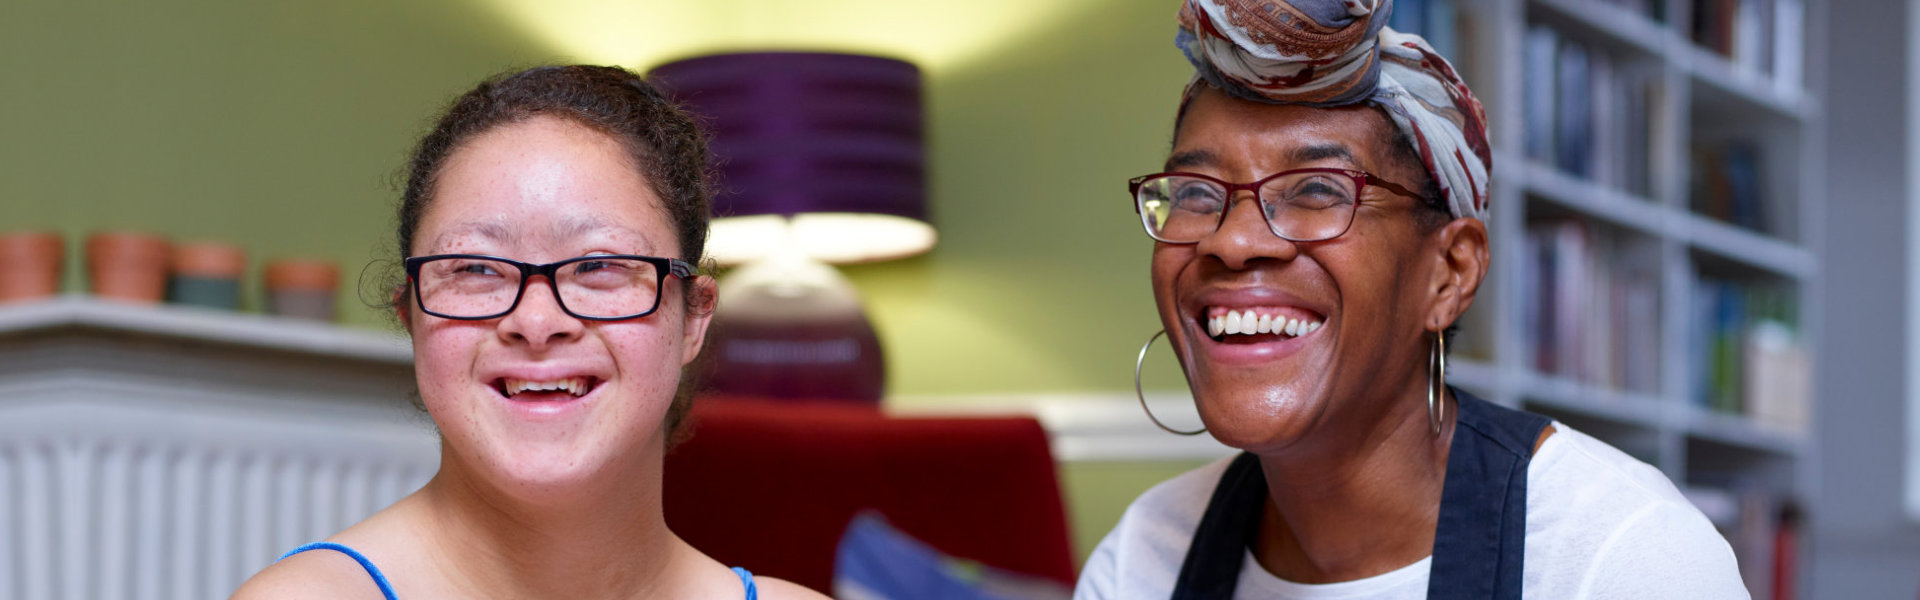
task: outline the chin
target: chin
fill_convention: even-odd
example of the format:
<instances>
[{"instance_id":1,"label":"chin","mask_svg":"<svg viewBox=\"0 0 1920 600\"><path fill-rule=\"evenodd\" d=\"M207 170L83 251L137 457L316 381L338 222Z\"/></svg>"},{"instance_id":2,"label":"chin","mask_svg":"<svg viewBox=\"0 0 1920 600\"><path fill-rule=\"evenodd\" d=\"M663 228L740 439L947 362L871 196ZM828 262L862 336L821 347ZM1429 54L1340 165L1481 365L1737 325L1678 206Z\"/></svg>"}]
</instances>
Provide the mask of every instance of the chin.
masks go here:
<instances>
[{"instance_id":1,"label":"chin","mask_svg":"<svg viewBox=\"0 0 1920 600\"><path fill-rule=\"evenodd\" d=\"M1326 413L1327 403L1323 394L1307 392L1300 386L1285 385L1261 387L1211 386L1202 384L1193 386L1201 417L1210 435L1226 446L1259 454L1271 453L1285 450L1308 436Z\"/></svg>"},{"instance_id":2,"label":"chin","mask_svg":"<svg viewBox=\"0 0 1920 600\"><path fill-rule=\"evenodd\" d=\"M599 487L598 479L604 474L614 470L613 457L571 444L552 443L504 445L496 450L489 479L495 479L495 485L532 500L548 496L559 497Z\"/></svg>"},{"instance_id":3,"label":"chin","mask_svg":"<svg viewBox=\"0 0 1920 600\"><path fill-rule=\"evenodd\" d=\"M1213 438L1230 447L1258 454L1281 452L1309 438L1332 412L1332 383L1335 379L1332 344L1318 344L1283 359L1249 364L1220 364L1201 353L1188 363L1190 385L1201 417Z\"/></svg>"}]
</instances>

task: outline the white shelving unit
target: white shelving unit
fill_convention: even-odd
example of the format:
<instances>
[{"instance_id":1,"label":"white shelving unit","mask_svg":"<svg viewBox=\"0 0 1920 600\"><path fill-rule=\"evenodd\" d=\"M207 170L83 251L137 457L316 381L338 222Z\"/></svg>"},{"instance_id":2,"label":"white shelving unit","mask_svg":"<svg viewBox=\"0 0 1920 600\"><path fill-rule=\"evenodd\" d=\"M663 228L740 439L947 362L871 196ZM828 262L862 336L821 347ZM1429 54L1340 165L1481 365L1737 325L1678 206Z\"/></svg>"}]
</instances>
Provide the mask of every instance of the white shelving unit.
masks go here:
<instances>
[{"instance_id":1,"label":"white shelving unit","mask_svg":"<svg viewBox=\"0 0 1920 600\"><path fill-rule=\"evenodd\" d=\"M1654 465L1684 486L1720 481L1729 475L1758 482L1812 512L1814 449L1805 431L1783 429L1745 416L1711 411L1692 402L1697 379L1689 336L1696 283L1704 277L1764 281L1791 291L1801 348L1818 348L1820 265L1816 251L1826 199L1818 182L1824 178L1818 75L1809 73L1807 86L1784 85L1695 44L1688 36L1693 1L1666 0L1664 23L1601 0L1459 0L1462 50L1455 63L1487 106L1495 158L1491 226L1495 272L1463 325L1480 343L1474 358L1458 357L1448 371L1452 382L1503 404L1546 414L1602 439ZM1527 227L1543 217L1588 223L1658 247L1658 315L1619 327L1658 327L1658 390L1635 393L1540 371L1529 343L1528 297L1520 278L1528 277ZM1562 37L1653 74L1647 194L1636 194L1588 180L1525 156L1525 103L1529 86L1554 84L1526 80L1526 34L1531 26L1546 26ZM1765 153L1762 181L1778 234L1761 233L1693 212L1689 193L1689 148L1694 139L1731 133L1752 137ZM1824 2L1806 1L1806 65L1820 65Z\"/></svg>"}]
</instances>

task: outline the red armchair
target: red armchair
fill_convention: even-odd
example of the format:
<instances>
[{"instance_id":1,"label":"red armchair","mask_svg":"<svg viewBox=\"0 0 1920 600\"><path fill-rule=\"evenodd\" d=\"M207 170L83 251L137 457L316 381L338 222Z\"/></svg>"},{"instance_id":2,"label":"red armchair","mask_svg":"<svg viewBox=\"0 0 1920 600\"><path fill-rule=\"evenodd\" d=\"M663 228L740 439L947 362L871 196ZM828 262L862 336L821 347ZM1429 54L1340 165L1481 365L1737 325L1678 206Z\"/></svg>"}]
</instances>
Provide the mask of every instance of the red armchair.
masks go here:
<instances>
[{"instance_id":1,"label":"red armchair","mask_svg":"<svg viewBox=\"0 0 1920 600\"><path fill-rule=\"evenodd\" d=\"M720 561L830 593L836 544L855 511L869 508L879 511L897 528L950 555L1071 585L1075 578L1069 534L1056 473L1045 431L1033 417L897 418L860 406L703 398L695 404L692 438L670 452L666 462L665 508L668 525L685 540Z\"/></svg>"}]
</instances>

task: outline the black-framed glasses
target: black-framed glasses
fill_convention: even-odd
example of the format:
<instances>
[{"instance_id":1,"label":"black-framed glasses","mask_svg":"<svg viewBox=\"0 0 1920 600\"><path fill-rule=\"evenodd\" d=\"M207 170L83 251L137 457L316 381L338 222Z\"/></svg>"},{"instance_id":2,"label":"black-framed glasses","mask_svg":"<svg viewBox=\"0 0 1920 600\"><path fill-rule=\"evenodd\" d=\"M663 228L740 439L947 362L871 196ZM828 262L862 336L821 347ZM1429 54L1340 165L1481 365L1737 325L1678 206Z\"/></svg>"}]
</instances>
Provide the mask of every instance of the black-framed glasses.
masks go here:
<instances>
[{"instance_id":1,"label":"black-framed glasses","mask_svg":"<svg viewBox=\"0 0 1920 600\"><path fill-rule=\"evenodd\" d=\"M637 255L588 255L546 264L533 264L492 256L472 254L444 254L408 258L403 262L418 306L423 312L437 317L461 320L487 320L511 314L524 295L529 280L536 275L547 277L559 306L568 315L584 320L611 321L644 317L657 310L665 278L670 275L686 280L696 275L694 266L685 260Z\"/></svg>"},{"instance_id":2,"label":"black-framed glasses","mask_svg":"<svg viewBox=\"0 0 1920 600\"><path fill-rule=\"evenodd\" d=\"M1338 237L1350 227L1363 190L1371 184L1400 195L1419 198L1408 189L1359 170L1335 168L1308 168L1283 171L1251 183L1232 183L1199 173L1167 172L1131 178L1128 183L1137 211L1150 238L1167 243L1195 243L1218 229L1233 204L1232 195L1241 190L1253 191L1271 232L1277 236L1295 242L1321 241Z\"/></svg>"}]
</instances>

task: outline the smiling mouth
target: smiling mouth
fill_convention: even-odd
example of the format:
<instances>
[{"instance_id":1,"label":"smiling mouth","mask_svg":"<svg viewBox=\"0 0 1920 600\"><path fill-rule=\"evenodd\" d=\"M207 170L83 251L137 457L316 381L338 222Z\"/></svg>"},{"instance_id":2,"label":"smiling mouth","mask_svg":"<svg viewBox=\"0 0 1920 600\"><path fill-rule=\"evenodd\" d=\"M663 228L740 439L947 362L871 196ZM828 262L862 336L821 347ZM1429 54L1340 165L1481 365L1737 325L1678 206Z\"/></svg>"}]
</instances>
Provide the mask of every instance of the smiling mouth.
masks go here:
<instances>
[{"instance_id":1,"label":"smiling mouth","mask_svg":"<svg viewBox=\"0 0 1920 600\"><path fill-rule=\"evenodd\" d=\"M1229 309L1222 307L1205 307L1197 319L1204 327L1209 338L1216 342L1232 344L1250 344L1288 340L1309 335L1321 328L1325 322L1323 317L1309 313L1303 314L1295 309L1284 309L1276 307L1255 307L1240 309Z\"/></svg>"},{"instance_id":2,"label":"smiling mouth","mask_svg":"<svg viewBox=\"0 0 1920 600\"><path fill-rule=\"evenodd\" d=\"M510 378L499 378L492 382L493 389L504 397L512 400L533 402L569 400L585 396L593 392L602 383L597 377L583 376L546 381L523 380Z\"/></svg>"}]
</instances>

